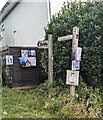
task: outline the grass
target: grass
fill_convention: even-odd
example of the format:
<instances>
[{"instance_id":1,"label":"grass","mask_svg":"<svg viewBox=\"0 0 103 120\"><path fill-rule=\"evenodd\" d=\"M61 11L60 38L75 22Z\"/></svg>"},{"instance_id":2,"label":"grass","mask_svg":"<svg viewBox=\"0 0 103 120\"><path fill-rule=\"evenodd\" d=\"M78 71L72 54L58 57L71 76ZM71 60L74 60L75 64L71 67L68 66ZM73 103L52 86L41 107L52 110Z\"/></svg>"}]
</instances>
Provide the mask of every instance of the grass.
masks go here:
<instances>
[{"instance_id":1,"label":"grass","mask_svg":"<svg viewBox=\"0 0 103 120\"><path fill-rule=\"evenodd\" d=\"M44 104L42 99L44 98L41 99L41 96L37 95L35 91L36 90L30 89L32 90L14 90L7 88L3 88L3 117L10 118L24 118L22 117L30 118L28 117L34 118L38 118L43 117L41 118L50 117L50 116L47 112L43 111L43 104Z\"/></svg>"},{"instance_id":2,"label":"grass","mask_svg":"<svg viewBox=\"0 0 103 120\"><path fill-rule=\"evenodd\" d=\"M23 90L13 90L7 87L3 87L2 90L2 106L3 104L2 110L3 108L2 117L5 118L61 118L59 117L64 118L97 118L101 117L101 110L102 100L100 94L98 90L95 91L91 89L87 89L84 91L88 90L87 92L90 94L89 99L85 100L86 96L83 90L81 93L80 91L85 88L83 86L78 88L77 91L78 95L77 93L75 97L70 96L69 93L69 88L67 87L53 85L55 86L52 86L48 85L47 81L46 83L42 84L36 88L35 89ZM51 91L51 94L47 94L50 92ZM87 106L90 105L91 103L91 106Z\"/></svg>"}]
</instances>

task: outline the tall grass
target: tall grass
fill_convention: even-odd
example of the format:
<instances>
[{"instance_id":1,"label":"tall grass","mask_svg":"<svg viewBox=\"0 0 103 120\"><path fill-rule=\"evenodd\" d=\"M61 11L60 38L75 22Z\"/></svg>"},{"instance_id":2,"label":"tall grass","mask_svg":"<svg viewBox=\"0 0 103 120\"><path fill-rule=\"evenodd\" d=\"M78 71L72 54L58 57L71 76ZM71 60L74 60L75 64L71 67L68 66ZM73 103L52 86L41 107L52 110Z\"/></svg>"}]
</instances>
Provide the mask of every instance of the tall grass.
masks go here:
<instances>
[{"instance_id":1,"label":"tall grass","mask_svg":"<svg viewBox=\"0 0 103 120\"><path fill-rule=\"evenodd\" d=\"M88 87L83 83L81 83L76 91L76 95L73 97L69 95L69 87L67 86L57 86L56 84L50 85L49 85L47 81L36 88L32 89L24 90L14 90L7 87L3 87L2 99L3 107L2 117L5 118L100 118L101 116L101 112L102 100L100 91L97 89L93 90L92 88Z\"/></svg>"}]
</instances>

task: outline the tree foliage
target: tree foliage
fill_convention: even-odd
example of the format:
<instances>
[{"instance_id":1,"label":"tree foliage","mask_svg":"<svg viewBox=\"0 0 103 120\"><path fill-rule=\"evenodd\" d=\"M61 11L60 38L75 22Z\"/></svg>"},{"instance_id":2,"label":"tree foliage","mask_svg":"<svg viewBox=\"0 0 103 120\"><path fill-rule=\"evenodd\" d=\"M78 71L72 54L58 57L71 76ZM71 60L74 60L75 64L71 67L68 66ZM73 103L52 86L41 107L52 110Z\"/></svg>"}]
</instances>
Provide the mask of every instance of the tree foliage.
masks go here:
<instances>
[{"instance_id":1,"label":"tree foliage","mask_svg":"<svg viewBox=\"0 0 103 120\"><path fill-rule=\"evenodd\" d=\"M60 83L61 84L65 84L66 76L66 71L67 69L71 69L71 42L69 41L58 42L57 37L67 35L72 34L72 30L75 26L79 27L80 31L79 42L79 46L83 48L81 62L80 75L83 79L83 81L84 81L90 85L97 86L101 86L103 75L103 50L103 2L95 2L89 3L91 2L83 3L71 3L67 2L66 4L65 2L60 12L53 16L50 23L48 24L46 29L45 30L45 39L47 39L49 33L53 35L53 48L54 70L54 79L55 81ZM43 67L46 74L47 74L47 50L45 50L42 54L42 58L41 62L42 66Z\"/></svg>"}]
</instances>

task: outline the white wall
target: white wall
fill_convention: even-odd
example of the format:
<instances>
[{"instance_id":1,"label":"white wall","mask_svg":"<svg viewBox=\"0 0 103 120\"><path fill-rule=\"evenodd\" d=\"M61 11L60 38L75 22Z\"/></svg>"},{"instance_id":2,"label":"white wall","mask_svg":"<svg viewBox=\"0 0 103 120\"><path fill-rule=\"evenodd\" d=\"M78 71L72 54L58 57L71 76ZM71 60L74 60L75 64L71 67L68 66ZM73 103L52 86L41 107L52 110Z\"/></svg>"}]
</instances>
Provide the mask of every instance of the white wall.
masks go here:
<instances>
[{"instance_id":1,"label":"white wall","mask_svg":"<svg viewBox=\"0 0 103 120\"><path fill-rule=\"evenodd\" d=\"M36 46L38 41L39 40L43 40L44 38L44 26L45 28L48 22L47 3L43 1L44 2L22 2L18 4L15 8L6 18L3 22L3 23L5 27L5 31L3 31L4 40L3 38L2 42L2 46L8 45L25 46ZM13 32L16 31L15 33Z\"/></svg>"}]
</instances>

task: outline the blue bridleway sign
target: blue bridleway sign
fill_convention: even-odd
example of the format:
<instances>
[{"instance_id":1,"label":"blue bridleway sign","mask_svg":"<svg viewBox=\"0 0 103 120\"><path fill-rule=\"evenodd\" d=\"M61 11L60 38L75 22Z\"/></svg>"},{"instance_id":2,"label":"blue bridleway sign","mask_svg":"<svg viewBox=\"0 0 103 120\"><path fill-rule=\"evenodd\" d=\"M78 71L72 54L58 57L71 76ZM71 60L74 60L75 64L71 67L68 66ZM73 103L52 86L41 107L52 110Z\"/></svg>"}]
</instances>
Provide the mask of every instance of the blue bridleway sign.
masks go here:
<instances>
[{"instance_id":1,"label":"blue bridleway sign","mask_svg":"<svg viewBox=\"0 0 103 120\"><path fill-rule=\"evenodd\" d=\"M6 65L13 65L13 56L11 55L6 55Z\"/></svg>"}]
</instances>

